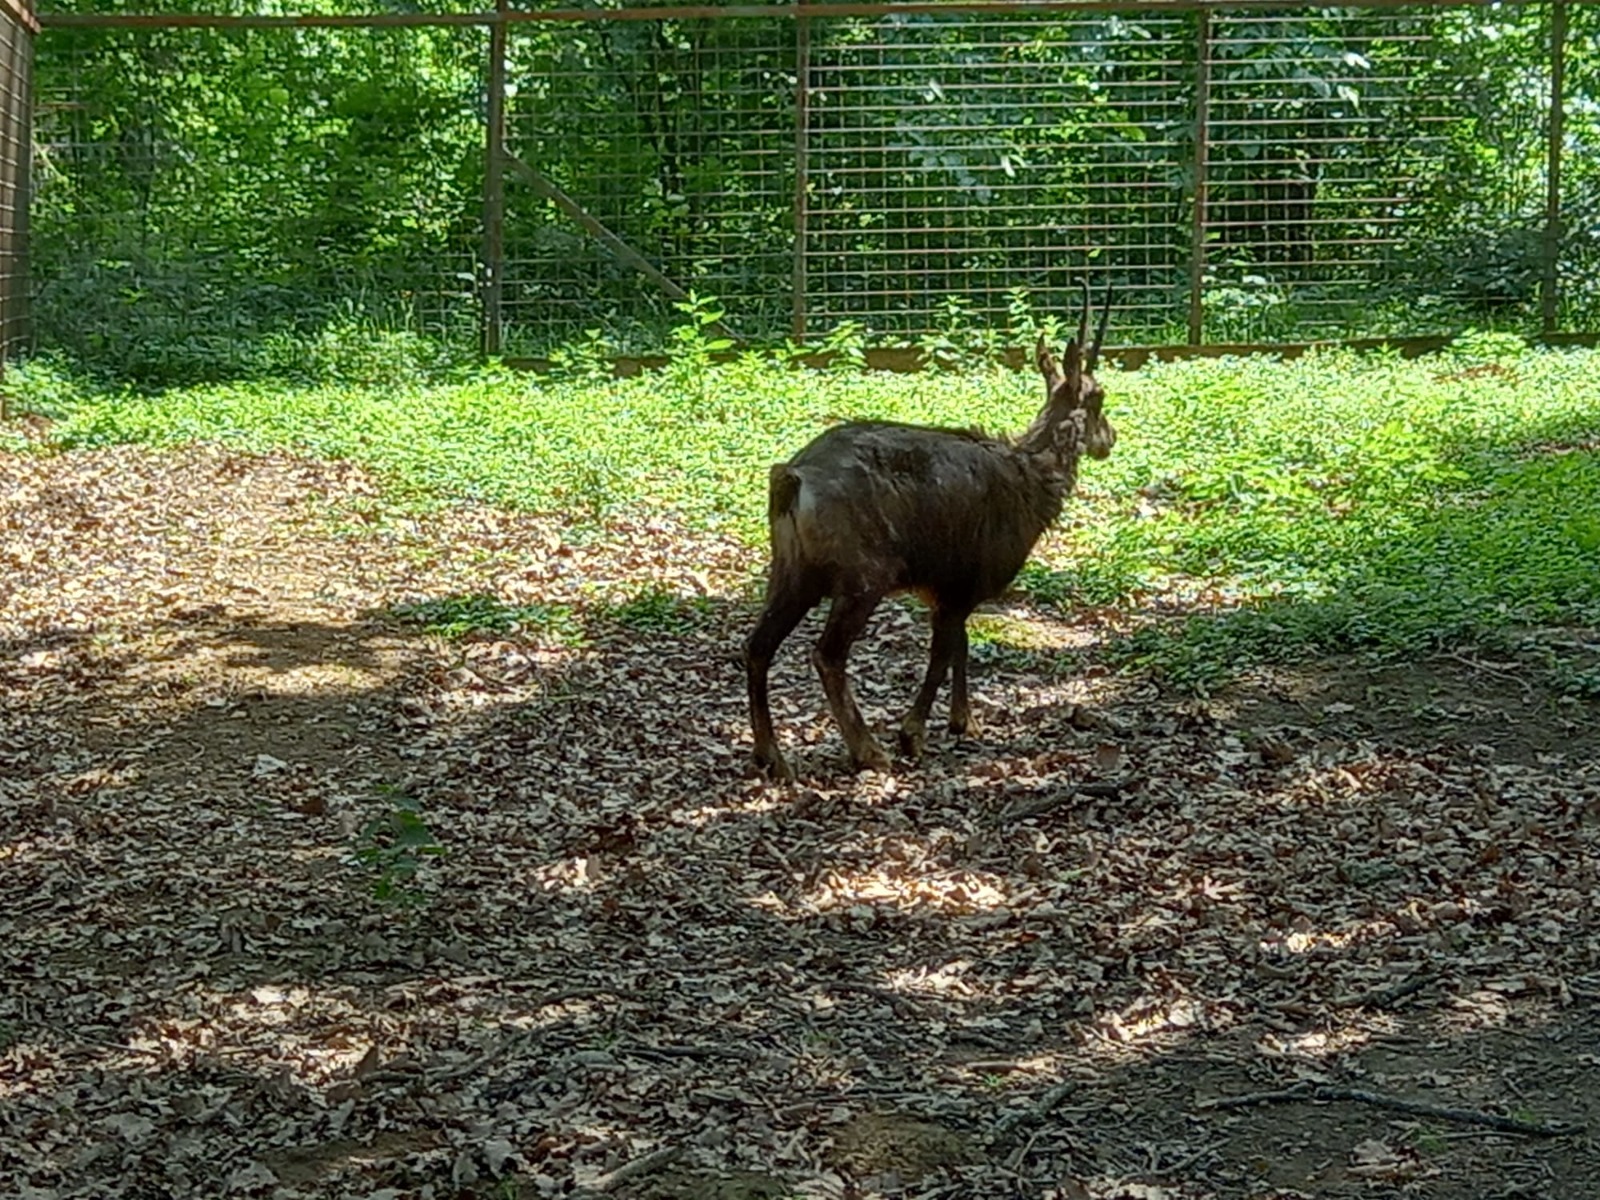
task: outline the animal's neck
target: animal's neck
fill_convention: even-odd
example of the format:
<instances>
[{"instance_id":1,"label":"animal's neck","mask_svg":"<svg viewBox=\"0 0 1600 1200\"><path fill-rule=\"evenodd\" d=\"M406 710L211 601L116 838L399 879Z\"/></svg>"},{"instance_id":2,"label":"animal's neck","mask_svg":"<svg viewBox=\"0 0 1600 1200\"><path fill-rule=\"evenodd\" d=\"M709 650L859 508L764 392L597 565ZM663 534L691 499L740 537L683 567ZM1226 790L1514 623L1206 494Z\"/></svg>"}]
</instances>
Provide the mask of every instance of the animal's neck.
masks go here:
<instances>
[{"instance_id":1,"label":"animal's neck","mask_svg":"<svg viewBox=\"0 0 1600 1200\"><path fill-rule=\"evenodd\" d=\"M1085 433L1081 413L1074 412L1055 422L1047 411L1041 415L1016 443L1017 450L1029 460L1032 469L1038 473L1059 501L1075 488L1078 463L1084 448Z\"/></svg>"},{"instance_id":2,"label":"animal's neck","mask_svg":"<svg viewBox=\"0 0 1600 1200\"><path fill-rule=\"evenodd\" d=\"M1075 488L1078 462L1081 447L1077 441L1069 438L1066 447L1046 444L1041 449L1030 446L1027 440L1020 441L1013 450L1029 479L1029 500L1040 530L1052 524L1059 515L1065 500Z\"/></svg>"}]
</instances>

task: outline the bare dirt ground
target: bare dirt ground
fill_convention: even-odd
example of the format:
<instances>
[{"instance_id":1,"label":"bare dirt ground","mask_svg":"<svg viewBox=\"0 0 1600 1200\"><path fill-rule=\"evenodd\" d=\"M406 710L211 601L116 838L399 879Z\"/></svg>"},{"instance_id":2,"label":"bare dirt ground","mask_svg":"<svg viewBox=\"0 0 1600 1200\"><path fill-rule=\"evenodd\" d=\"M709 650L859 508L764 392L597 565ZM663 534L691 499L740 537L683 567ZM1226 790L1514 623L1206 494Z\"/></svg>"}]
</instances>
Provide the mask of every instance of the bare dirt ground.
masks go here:
<instances>
[{"instance_id":1,"label":"bare dirt ground","mask_svg":"<svg viewBox=\"0 0 1600 1200\"><path fill-rule=\"evenodd\" d=\"M758 566L741 547L653 523L584 543L545 520L475 509L403 520L354 469L202 449L0 458L0 1195L23 1197L870 1197L1600 1197L1600 916L1600 712L1549 687L1547 665L1595 657L1593 634L1546 630L1544 658L1445 656L1403 669L1344 662L1266 673L1204 703L1172 697L1095 662L1103 630L1014 607L998 620L1017 646L986 647L975 681L985 733L885 776L849 776L797 638L774 680L780 720L802 778L790 790L751 778L738 647ZM510 604L570 605L580 628L443 640L394 615L407 602L483 593ZM909 608L888 607L860 650L857 675L868 714L886 727L915 689L923 637Z\"/></svg>"}]
</instances>

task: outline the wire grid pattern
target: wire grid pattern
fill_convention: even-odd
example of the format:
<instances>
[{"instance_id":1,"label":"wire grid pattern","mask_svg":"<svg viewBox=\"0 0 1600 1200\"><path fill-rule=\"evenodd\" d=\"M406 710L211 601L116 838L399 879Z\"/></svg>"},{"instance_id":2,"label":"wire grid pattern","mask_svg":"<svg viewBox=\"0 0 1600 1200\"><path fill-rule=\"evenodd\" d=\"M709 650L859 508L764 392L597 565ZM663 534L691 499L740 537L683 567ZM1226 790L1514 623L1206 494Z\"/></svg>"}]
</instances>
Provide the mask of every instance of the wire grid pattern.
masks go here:
<instances>
[{"instance_id":1,"label":"wire grid pattern","mask_svg":"<svg viewBox=\"0 0 1600 1200\"><path fill-rule=\"evenodd\" d=\"M1114 285L1116 342L1289 341L1314 336L1409 335L1490 323L1529 326L1537 316L1545 254L1550 5L1023 12L1000 3L979 12L661 16L513 23L507 31L504 256L484 242L488 29L50 29L40 40L35 251L39 336L95 362L137 343L213 354L267 330L314 331L344 317L423 330L466 346L477 343L481 281L498 280L506 353L540 353L595 329L612 350L659 349L685 290L719 299L736 334L762 341L859 322L879 344L964 328L1009 329L1025 305L1035 314L1072 312L1079 278ZM1568 329L1600 323L1600 5L1571 4L1558 320Z\"/></svg>"},{"instance_id":2,"label":"wire grid pattern","mask_svg":"<svg viewBox=\"0 0 1600 1200\"><path fill-rule=\"evenodd\" d=\"M0 364L25 347L29 338L28 253L28 203L31 156L31 91L33 34L9 7L0 6Z\"/></svg>"},{"instance_id":3,"label":"wire grid pattern","mask_svg":"<svg viewBox=\"0 0 1600 1200\"><path fill-rule=\"evenodd\" d=\"M739 333L772 339L790 325L813 338L854 320L877 342L1015 323L1020 312L1070 312L1079 278L1114 286L1121 341L1181 342L1198 315L1203 340L1278 341L1318 336L1402 335L1458 328L1467 321L1528 321L1537 309L1545 168L1542 133L1548 109L1546 6L1251 10L1023 14L998 11L810 18L804 62L784 24L746 19L629 21L517 35L527 49L513 56L513 144L539 160L595 216L683 287L722 298ZM537 345L551 329L599 328L625 341L659 344L667 300L545 200L508 197L512 344Z\"/></svg>"},{"instance_id":4,"label":"wire grid pattern","mask_svg":"<svg viewBox=\"0 0 1600 1200\"><path fill-rule=\"evenodd\" d=\"M1515 8L1496 13L1437 9L1216 14L1208 43L1210 84L1205 329L1208 340L1270 341L1308 333L1424 333L1470 310L1534 304L1544 197L1542 11ZM1478 67L1490 53L1529 63L1526 78L1485 95ZM1478 152L1486 143L1496 152L1490 161Z\"/></svg>"},{"instance_id":5,"label":"wire grid pattern","mask_svg":"<svg viewBox=\"0 0 1600 1200\"><path fill-rule=\"evenodd\" d=\"M291 355L329 329L396 329L475 339L475 269L482 198L482 30L90 29L52 30L42 37L35 107L34 292L39 341L133 374L206 374L246 365L239 358L266 350ZM416 96L417 72L394 69L423 58L432 93Z\"/></svg>"},{"instance_id":6,"label":"wire grid pattern","mask_svg":"<svg viewBox=\"0 0 1600 1200\"><path fill-rule=\"evenodd\" d=\"M1558 266L1560 307L1556 318L1561 329L1600 330L1600 5L1580 5L1569 8L1570 24L1567 39L1566 121L1562 162L1562 198Z\"/></svg>"},{"instance_id":7,"label":"wire grid pattern","mask_svg":"<svg viewBox=\"0 0 1600 1200\"><path fill-rule=\"evenodd\" d=\"M1017 301L1052 311L1076 305L1080 278L1116 283L1118 337L1168 341L1182 329L1190 247L1187 214L1193 170L1194 17L1154 16L1131 24L1118 14L998 19L932 15L817 23L812 50L809 203L806 261L811 326L821 330L842 319L862 320L874 333L905 336L975 323L1004 329Z\"/></svg>"},{"instance_id":8,"label":"wire grid pattern","mask_svg":"<svg viewBox=\"0 0 1600 1200\"><path fill-rule=\"evenodd\" d=\"M502 302L509 350L538 346L596 328L622 344L659 344L661 331L678 320L671 296L619 259L528 181L529 169L555 184L587 215L643 256L680 290L717 298L739 335L764 339L790 323L795 146L793 20L758 20L623 21L512 27L507 52L507 150L516 160L506 172L506 256Z\"/></svg>"}]
</instances>

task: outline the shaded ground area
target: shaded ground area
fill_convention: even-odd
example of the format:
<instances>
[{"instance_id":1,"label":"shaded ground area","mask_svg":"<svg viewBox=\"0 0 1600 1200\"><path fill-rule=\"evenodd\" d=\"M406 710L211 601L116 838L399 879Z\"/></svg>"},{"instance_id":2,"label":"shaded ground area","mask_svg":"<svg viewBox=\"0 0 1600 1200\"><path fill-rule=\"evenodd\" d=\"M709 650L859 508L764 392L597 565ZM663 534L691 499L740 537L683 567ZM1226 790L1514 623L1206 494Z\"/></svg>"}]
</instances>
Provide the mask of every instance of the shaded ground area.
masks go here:
<instances>
[{"instance_id":1,"label":"shaded ground area","mask_svg":"<svg viewBox=\"0 0 1600 1200\"><path fill-rule=\"evenodd\" d=\"M849 777L797 640L774 673L778 716L802 777L792 790L750 778L738 644L758 563L742 547L653 522L579 540L546 521L478 509L400 519L355 470L205 450L118 451L0 460L0 1193L23 1196L680 1197L1577 1197L1600 1194L1600 926L1594 905L1600 820L1595 706L1556 684L1597 655L1592 634L1541 630L1511 657L1444 656L1406 668L1346 661L1260 675L1203 704L1112 674L1094 660L1104 630L1010 607L990 617L975 679L984 735L884 777ZM887 725L915 690L923 633L910 607L886 607L857 658L863 708ZM495 630L445 641L395 613L482 611L491 596Z\"/></svg>"}]
</instances>

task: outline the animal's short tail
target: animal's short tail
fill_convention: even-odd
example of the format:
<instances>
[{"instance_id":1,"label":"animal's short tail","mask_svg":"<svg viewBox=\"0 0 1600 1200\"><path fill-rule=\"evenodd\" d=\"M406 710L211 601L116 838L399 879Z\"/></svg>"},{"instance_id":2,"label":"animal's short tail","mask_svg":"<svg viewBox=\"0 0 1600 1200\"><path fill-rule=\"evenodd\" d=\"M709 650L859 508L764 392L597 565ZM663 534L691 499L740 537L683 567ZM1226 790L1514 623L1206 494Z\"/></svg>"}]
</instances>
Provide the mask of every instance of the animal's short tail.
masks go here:
<instances>
[{"instance_id":1,"label":"animal's short tail","mask_svg":"<svg viewBox=\"0 0 1600 1200\"><path fill-rule=\"evenodd\" d=\"M799 551L796 512L802 484L799 476L786 464L777 464L770 471L768 512L769 532L775 569L792 562Z\"/></svg>"},{"instance_id":2,"label":"animal's short tail","mask_svg":"<svg viewBox=\"0 0 1600 1200\"><path fill-rule=\"evenodd\" d=\"M774 524L791 516L798 498L801 484L799 477L787 464L778 464L771 468L769 480L769 496L768 515L769 523Z\"/></svg>"}]
</instances>

